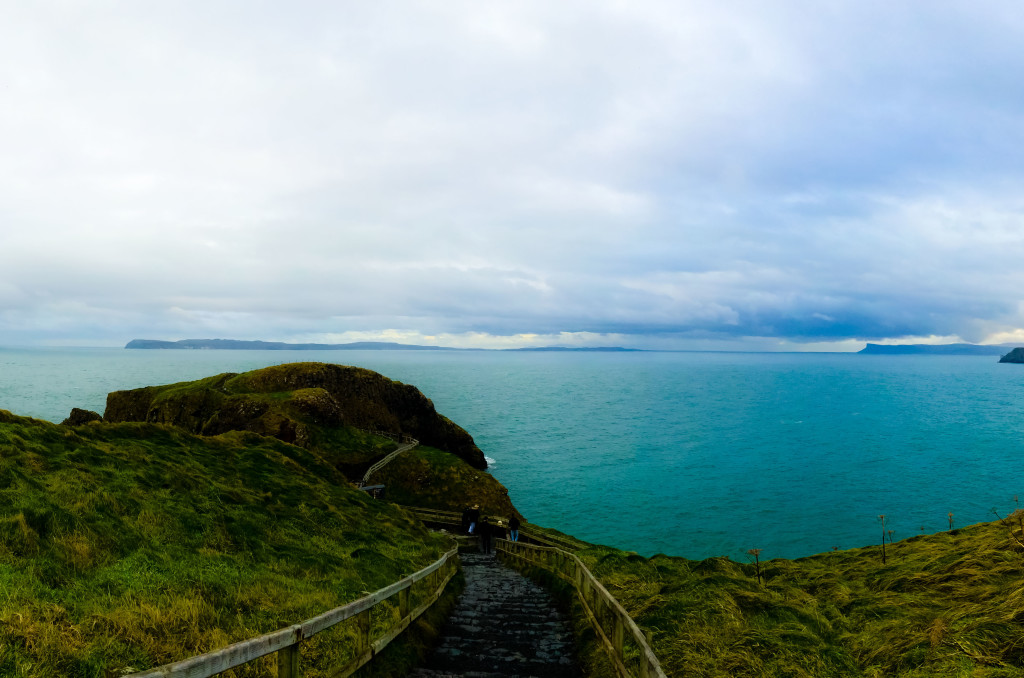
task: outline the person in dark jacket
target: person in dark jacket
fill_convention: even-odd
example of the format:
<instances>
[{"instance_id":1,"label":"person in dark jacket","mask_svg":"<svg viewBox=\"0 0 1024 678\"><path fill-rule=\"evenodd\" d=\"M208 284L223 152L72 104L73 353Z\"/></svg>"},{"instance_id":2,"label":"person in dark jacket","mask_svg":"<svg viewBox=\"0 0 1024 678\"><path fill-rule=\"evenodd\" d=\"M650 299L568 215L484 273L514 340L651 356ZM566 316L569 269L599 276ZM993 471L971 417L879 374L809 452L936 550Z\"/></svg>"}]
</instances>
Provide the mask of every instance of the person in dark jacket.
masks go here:
<instances>
[{"instance_id":1,"label":"person in dark jacket","mask_svg":"<svg viewBox=\"0 0 1024 678\"><path fill-rule=\"evenodd\" d=\"M461 529L462 533L469 533L470 517L471 508L467 506L463 512L461 518Z\"/></svg>"},{"instance_id":2,"label":"person in dark jacket","mask_svg":"<svg viewBox=\"0 0 1024 678\"><path fill-rule=\"evenodd\" d=\"M479 524L479 530L480 542L483 553L488 554L491 552L492 537L494 528L489 522L486 516L482 518Z\"/></svg>"},{"instance_id":3,"label":"person in dark jacket","mask_svg":"<svg viewBox=\"0 0 1024 678\"><path fill-rule=\"evenodd\" d=\"M474 505L468 512L469 523L468 532L470 534L474 534L476 530L476 526L480 519L479 505Z\"/></svg>"},{"instance_id":4,"label":"person in dark jacket","mask_svg":"<svg viewBox=\"0 0 1024 678\"><path fill-rule=\"evenodd\" d=\"M510 518L508 527L509 531L509 539L513 542L518 541L518 537L519 529L521 524L519 518L514 515Z\"/></svg>"}]
</instances>

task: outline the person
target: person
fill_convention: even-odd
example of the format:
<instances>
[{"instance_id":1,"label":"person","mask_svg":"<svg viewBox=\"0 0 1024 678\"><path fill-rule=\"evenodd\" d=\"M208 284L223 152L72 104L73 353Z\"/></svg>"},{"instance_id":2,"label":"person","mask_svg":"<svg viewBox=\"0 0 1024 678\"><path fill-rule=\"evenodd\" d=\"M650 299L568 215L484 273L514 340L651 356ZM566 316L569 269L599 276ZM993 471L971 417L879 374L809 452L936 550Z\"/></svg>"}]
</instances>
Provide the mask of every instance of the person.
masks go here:
<instances>
[{"instance_id":1,"label":"person","mask_svg":"<svg viewBox=\"0 0 1024 678\"><path fill-rule=\"evenodd\" d=\"M468 534L474 534L477 524L480 519L479 504L474 504L468 513L469 523Z\"/></svg>"},{"instance_id":2,"label":"person","mask_svg":"<svg viewBox=\"0 0 1024 678\"><path fill-rule=\"evenodd\" d=\"M486 516L480 521L479 527L479 531L481 546L483 553L488 554L491 552L491 548L493 529Z\"/></svg>"},{"instance_id":3,"label":"person","mask_svg":"<svg viewBox=\"0 0 1024 678\"><path fill-rule=\"evenodd\" d=\"M509 537L512 542L517 542L519 529L521 524L519 518L513 514L509 521Z\"/></svg>"},{"instance_id":4,"label":"person","mask_svg":"<svg viewBox=\"0 0 1024 678\"><path fill-rule=\"evenodd\" d=\"M461 533L469 533L470 517L471 508L468 505L464 510L462 514L461 521Z\"/></svg>"}]
</instances>

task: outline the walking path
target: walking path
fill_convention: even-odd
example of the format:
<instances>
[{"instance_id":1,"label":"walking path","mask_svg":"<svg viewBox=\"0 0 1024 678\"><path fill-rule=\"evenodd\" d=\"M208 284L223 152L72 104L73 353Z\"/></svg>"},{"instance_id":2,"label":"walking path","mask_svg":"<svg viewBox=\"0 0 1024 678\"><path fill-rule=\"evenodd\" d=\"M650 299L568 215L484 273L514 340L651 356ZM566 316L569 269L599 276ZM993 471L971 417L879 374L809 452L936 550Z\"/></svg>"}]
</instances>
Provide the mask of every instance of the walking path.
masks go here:
<instances>
[{"instance_id":1,"label":"walking path","mask_svg":"<svg viewBox=\"0 0 1024 678\"><path fill-rule=\"evenodd\" d=\"M409 678L445 678L457 676L468 678L528 677L545 678L577 678L581 675L574 658L573 639L569 623L546 591L517 572L498 563L492 555L468 553L460 555L466 579L466 587L442 632L441 641L425 665L409 674Z\"/></svg>"},{"instance_id":2,"label":"walking path","mask_svg":"<svg viewBox=\"0 0 1024 678\"><path fill-rule=\"evenodd\" d=\"M419 441L407 437L408 442L401 444L393 451L370 467L365 473L359 484L361 488L368 484L370 476L384 466L401 454L416 447L419 443Z\"/></svg>"}]
</instances>

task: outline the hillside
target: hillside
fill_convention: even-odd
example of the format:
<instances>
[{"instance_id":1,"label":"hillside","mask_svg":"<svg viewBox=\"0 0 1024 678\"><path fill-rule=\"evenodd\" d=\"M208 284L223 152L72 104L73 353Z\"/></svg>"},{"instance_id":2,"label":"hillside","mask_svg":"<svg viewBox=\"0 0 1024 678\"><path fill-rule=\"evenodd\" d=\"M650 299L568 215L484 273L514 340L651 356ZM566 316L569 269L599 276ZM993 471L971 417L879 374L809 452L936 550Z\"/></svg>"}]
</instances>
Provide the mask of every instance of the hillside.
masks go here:
<instances>
[{"instance_id":1,"label":"hillside","mask_svg":"<svg viewBox=\"0 0 1024 678\"><path fill-rule=\"evenodd\" d=\"M72 428L24 418L0 410L0 592L0 676L105 676L180 659L303 620L385 585L434 561L447 547L447 541L429 533L408 513L350 487L338 471L310 450L244 431L203 438L173 427L148 423L91 423ZM313 669L337 652L328 635L310 645L302 660Z\"/></svg>"},{"instance_id":2,"label":"hillside","mask_svg":"<svg viewBox=\"0 0 1024 678\"><path fill-rule=\"evenodd\" d=\"M435 410L433 403L417 389L362 368L310 362L275 366L243 373L226 373L195 381L109 393L103 419L110 422L141 421L172 424L198 434L213 435L231 430L248 430L307 447L328 451L334 447L333 433L345 426L411 435L425 444L451 452L476 468L486 468L486 461L468 433Z\"/></svg>"},{"instance_id":3,"label":"hillside","mask_svg":"<svg viewBox=\"0 0 1024 678\"><path fill-rule=\"evenodd\" d=\"M1022 538L1019 515L1006 521L981 524L948 532L914 537L887 546L887 564L883 565L879 546L826 553L796 560L773 560L761 563L764 581L759 584L753 563L737 563L721 557L697 561L658 555L650 559L608 548L594 547L579 554L642 627L653 632L653 648L669 676L736 677L883 677L920 678L940 676L1004 677L1024 675L1024 550L1012 535Z\"/></svg>"},{"instance_id":4,"label":"hillside","mask_svg":"<svg viewBox=\"0 0 1024 678\"><path fill-rule=\"evenodd\" d=\"M468 499L451 488L473 486L472 498L485 512L506 516L516 512L504 487L487 472L483 454L466 431L436 411L432 402L413 386L396 382L370 370L331 364L306 362L286 364L238 374L228 373L189 382L109 393L103 420L109 422L141 421L175 425L195 434L216 435L230 431L247 431L269 436L310 450L352 481L360 479L367 468L396 446L388 440L365 432L370 430L409 435L419 440L424 449L414 450L415 455L431 454L436 466L416 467L414 476L405 476L388 468L388 491L402 491L388 498L408 504L437 507L437 494L443 495L446 509L463 510ZM400 458L391 464L408 469ZM436 476L437 469L443 469L445 477Z\"/></svg>"}]
</instances>

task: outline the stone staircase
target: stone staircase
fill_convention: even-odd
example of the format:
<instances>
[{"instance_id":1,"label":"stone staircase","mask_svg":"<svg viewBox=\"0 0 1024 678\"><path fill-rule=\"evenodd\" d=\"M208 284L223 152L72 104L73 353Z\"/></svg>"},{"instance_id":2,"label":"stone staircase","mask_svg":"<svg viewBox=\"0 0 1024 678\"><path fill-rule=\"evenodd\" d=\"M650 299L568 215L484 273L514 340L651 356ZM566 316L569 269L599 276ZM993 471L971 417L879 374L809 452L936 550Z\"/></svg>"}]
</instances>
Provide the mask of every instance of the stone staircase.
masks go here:
<instances>
[{"instance_id":1,"label":"stone staircase","mask_svg":"<svg viewBox=\"0 0 1024 678\"><path fill-rule=\"evenodd\" d=\"M441 640L426 664L409 674L409 678L445 678L458 676L469 678L578 678L581 674L575 660L572 632L568 621L557 608L549 593L517 572L498 563L492 554L460 554L466 579L466 587L442 632Z\"/></svg>"}]
</instances>

